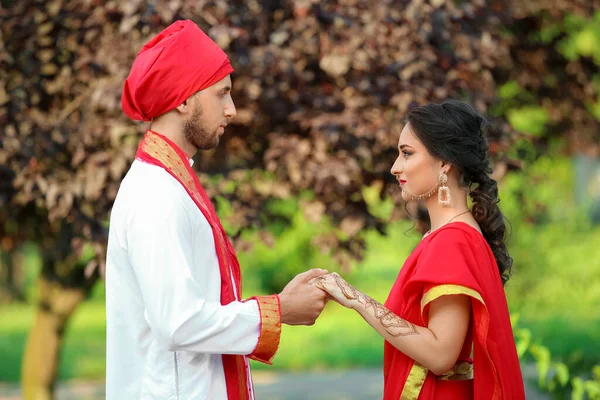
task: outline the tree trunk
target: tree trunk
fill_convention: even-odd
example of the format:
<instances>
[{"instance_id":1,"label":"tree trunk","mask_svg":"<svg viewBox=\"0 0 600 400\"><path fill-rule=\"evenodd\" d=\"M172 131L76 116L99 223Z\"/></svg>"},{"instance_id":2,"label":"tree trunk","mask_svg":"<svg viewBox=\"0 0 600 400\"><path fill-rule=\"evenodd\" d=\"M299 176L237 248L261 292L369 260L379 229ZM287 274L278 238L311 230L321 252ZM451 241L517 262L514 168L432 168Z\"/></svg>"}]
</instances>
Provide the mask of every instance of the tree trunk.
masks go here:
<instances>
[{"instance_id":1,"label":"tree trunk","mask_svg":"<svg viewBox=\"0 0 600 400\"><path fill-rule=\"evenodd\" d=\"M69 318L78 305L83 301L87 293L86 288L64 288L59 283L48 281L42 274L38 280L39 290L39 304L36 317L28 338L23 359L21 374L21 383L24 400L53 400L53 392L58 370L61 347L64 329Z\"/></svg>"},{"instance_id":2,"label":"tree trunk","mask_svg":"<svg viewBox=\"0 0 600 400\"><path fill-rule=\"evenodd\" d=\"M10 303L16 301L21 302L25 302L25 296L22 279L22 271L17 266L22 264L22 255L18 250L14 249L8 251L3 248L3 246L0 246L0 304Z\"/></svg>"},{"instance_id":3,"label":"tree trunk","mask_svg":"<svg viewBox=\"0 0 600 400\"><path fill-rule=\"evenodd\" d=\"M22 251L16 251L16 250L10 253L10 263L8 266L8 285L13 301L24 303L26 300L25 276L24 267L25 257Z\"/></svg>"},{"instance_id":4,"label":"tree trunk","mask_svg":"<svg viewBox=\"0 0 600 400\"><path fill-rule=\"evenodd\" d=\"M12 270L10 255L1 248L0 249L0 304L6 303L10 303L12 300L12 296L10 290L10 278Z\"/></svg>"}]
</instances>

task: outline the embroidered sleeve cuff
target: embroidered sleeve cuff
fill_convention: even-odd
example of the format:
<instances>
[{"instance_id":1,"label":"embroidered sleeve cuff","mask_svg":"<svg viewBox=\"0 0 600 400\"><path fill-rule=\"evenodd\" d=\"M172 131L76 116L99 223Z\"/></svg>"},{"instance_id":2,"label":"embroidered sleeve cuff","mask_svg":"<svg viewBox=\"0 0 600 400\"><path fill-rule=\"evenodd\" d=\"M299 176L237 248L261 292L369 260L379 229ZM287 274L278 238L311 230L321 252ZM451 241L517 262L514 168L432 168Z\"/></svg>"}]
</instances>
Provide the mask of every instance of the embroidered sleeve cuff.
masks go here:
<instances>
[{"instance_id":1,"label":"embroidered sleeve cuff","mask_svg":"<svg viewBox=\"0 0 600 400\"><path fill-rule=\"evenodd\" d=\"M256 300L258 304L261 319L259 339L256 347L253 352L249 355L251 359L271 365L271 361L278 349L280 341L281 329L281 318L280 303L278 295L273 295L269 296L261 296L253 297L247 300Z\"/></svg>"}]
</instances>

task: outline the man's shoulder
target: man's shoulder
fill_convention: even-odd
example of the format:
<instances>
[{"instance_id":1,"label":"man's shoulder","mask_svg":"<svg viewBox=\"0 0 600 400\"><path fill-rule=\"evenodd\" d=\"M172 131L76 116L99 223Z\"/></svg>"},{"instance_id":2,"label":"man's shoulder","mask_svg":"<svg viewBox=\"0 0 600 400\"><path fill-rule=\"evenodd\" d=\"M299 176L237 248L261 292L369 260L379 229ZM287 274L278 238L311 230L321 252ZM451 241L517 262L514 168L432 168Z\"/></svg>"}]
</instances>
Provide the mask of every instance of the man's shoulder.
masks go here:
<instances>
[{"instance_id":1,"label":"man's shoulder","mask_svg":"<svg viewBox=\"0 0 600 400\"><path fill-rule=\"evenodd\" d=\"M112 213L122 219L128 219L136 215L152 215L159 216L167 212L187 214L193 202L181 184L161 167L135 160L120 185L113 207Z\"/></svg>"},{"instance_id":2,"label":"man's shoulder","mask_svg":"<svg viewBox=\"0 0 600 400\"><path fill-rule=\"evenodd\" d=\"M208 224L204 217L180 182L162 168L136 159L121 184L113 209L114 216L128 221L127 225L136 219L143 219L152 218L158 221L165 219L180 222L189 221L195 226Z\"/></svg>"},{"instance_id":3,"label":"man's shoulder","mask_svg":"<svg viewBox=\"0 0 600 400\"><path fill-rule=\"evenodd\" d=\"M143 200L151 202L163 202L167 200L177 200L188 196L181 184L165 170L161 167L143 162L139 160L135 160L121 184L121 190L127 193L131 199Z\"/></svg>"}]
</instances>

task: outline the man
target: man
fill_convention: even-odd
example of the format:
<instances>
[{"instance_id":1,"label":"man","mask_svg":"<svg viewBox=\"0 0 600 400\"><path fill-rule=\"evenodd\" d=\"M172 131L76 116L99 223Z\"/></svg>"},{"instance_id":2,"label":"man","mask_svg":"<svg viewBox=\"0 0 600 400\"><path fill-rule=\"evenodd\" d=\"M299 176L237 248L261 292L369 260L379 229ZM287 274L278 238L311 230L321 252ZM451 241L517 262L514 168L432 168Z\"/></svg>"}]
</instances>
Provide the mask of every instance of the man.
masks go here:
<instances>
[{"instance_id":1,"label":"man","mask_svg":"<svg viewBox=\"0 0 600 400\"><path fill-rule=\"evenodd\" d=\"M224 52L191 21L177 21L147 43L138 54L124 86L122 104L124 112L134 120L153 121L139 148L136 158L121 185L111 215L106 277L107 343L106 399L161 399L231 399L253 399L251 376L247 357L269 364L279 345L281 323L312 325L325 305L325 293L307 284L310 279L327 271L317 269L308 271L295 277L279 295L256 297L241 302L240 271L235 253L208 198L191 167L192 157L197 149L207 150L217 146L227 124L237 114L230 93L232 68Z\"/></svg>"}]
</instances>

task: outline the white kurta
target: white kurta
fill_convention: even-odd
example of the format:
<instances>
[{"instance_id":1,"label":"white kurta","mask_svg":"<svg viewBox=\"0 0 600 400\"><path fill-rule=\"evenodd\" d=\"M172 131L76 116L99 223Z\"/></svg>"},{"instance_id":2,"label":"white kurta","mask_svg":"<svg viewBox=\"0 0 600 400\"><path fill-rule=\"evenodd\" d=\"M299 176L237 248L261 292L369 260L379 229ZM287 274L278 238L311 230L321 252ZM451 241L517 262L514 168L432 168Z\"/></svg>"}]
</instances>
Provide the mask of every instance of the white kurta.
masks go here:
<instances>
[{"instance_id":1,"label":"white kurta","mask_svg":"<svg viewBox=\"0 0 600 400\"><path fill-rule=\"evenodd\" d=\"M106 272L107 352L106 377L106 400L168 399L179 400L227 399L226 387L221 354L250 354L258 344L261 319L257 301L234 302L225 306L220 305L220 272L211 227L201 212L179 182L161 168L136 159L122 182L111 213Z\"/></svg>"}]
</instances>

